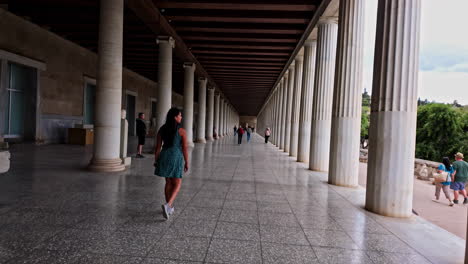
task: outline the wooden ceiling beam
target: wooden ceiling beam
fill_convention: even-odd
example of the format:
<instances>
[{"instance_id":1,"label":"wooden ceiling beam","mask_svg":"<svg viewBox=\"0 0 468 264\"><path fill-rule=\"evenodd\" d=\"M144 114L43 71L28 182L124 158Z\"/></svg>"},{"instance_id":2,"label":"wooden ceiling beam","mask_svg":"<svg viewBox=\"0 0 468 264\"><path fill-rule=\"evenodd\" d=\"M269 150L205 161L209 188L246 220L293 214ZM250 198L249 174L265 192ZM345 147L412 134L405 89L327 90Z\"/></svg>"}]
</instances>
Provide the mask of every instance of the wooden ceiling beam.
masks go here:
<instances>
[{"instance_id":1,"label":"wooden ceiling beam","mask_svg":"<svg viewBox=\"0 0 468 264\"><path fill-rule=\"evenodd\" d=\"M251 56L247 57L237 56L233 57L221 56L200 55L196 57L201 60L209 60L213 59L214 60L237 61L241 62L250 61L279 61L286 62L288 58L281 58L263 57L259 57Z\"/></svg>"},{"instance_id":2,"label":"wooden ceiling beam","mask_svg":"<svg viewBox=\"0 0 468 264\"><path fill-rule=\"evenodd\" d=\"M174 27L179 32L187 31L189 32L193 32L216 33L239 33L244 34L242 33L251 34L272 34L295 35L301 35L304 31L297 29L272 29L250 28L218 28L196 27L192 27Z\"/></svg>"},{"instance_id":3,"label":"wooden ceiling beam","mask_svg":"<svg viewBox=\"0 0 468 264\"><path fill-rule=\"evenodd\" d=\"M244 65L263 66L284 66L284 63L268 62L253 62L233 61L214 60L210 60L200 59L200 62L204 65L216 65L220 66L225 65Z\"/></svg>"},{"instance_id":4,"label":"wooden ceiling beam","mask_svg":"<svg viewBox=\"0 0 468 264\"><path fill-rule=\"evenodd\" d=\"M250 66L232 65L221 65L223 66L217 65L210 65L205 64L205 68L208 69L231 69L248 70L252 69L265 70L281 70L284 68L280 66L275 67L273 66Z\"/></svg>"},{"instance_id":5,"label":"wooden ceiling beam","mask_svg":"<svg viewBox=\"0 0 468 264\"><path fill-rule=\"evenodd\" d=\"M175 15L171 16L165 16L169 22L175 21L176 22L202 22L225 23L247 23L270 24L307 24L309 21L309 19L299 18L280 18L274 17L276 18L254 17L227 17L219 16L221 17L199 16L178 16Z\"/></svg>"},{"instance_id":6,"label":"wooden ceiling beam","mask_svg":"<svg viewBox=\"0 0 468 264\"><path fill-rule=\"evenodd\" d=\"M295 44L298 40L294 38L258 38L244 37L246 38L240 37L225 37L203 36L199 36L181 35L181 36L184 40L199 41L209 41L230 42L254 42L275 43L288 43Z\"/></svg>"},{"instance_id":7,"label":"wooden ceiling beam","mask_svg":"<svg viewBox=\"0 0 468 264\"><path fill-rule=\"evenodd\" d=\"M195 48L200 48L221 49L231 49L236 50L234 49L249 50L283 50L281 51L288 50L294 50L294 47L290 46L277 46L257 45L246 45L226 44L223 45L219 44L206 44L192 43L194 44L189 44L190 47Z\"/></svg>"},{"instance_id":8,"label":"wooden ceiling beam","mask_svg":"<svg viewBox=\"0 0 468 264\"><path fill-rule=\"evenodd\" d=\"M161 1L157 1L157 5L160 9L162 8L193 9L199 9L222 10L235 10L258 11L281 11L300 12L315 11L317 7L311 4L267 4L245 3L206 3L176 2L167 0L163 1L159 0Z\"/></svg>"},{"instance_id":9,"label":"wooden ceiling beam","mask_svg":"<svg viewBox=\"0 0 468 264\"><path fill-rule=\"evenodd\" d=\"M214 50L216 51L192 49L193 54L206 54L233 55L247 55L266 56L287 57L289 57L290 53L284 52L265 52L245 51L228 51Z\"/></svg>"}]
</instances>

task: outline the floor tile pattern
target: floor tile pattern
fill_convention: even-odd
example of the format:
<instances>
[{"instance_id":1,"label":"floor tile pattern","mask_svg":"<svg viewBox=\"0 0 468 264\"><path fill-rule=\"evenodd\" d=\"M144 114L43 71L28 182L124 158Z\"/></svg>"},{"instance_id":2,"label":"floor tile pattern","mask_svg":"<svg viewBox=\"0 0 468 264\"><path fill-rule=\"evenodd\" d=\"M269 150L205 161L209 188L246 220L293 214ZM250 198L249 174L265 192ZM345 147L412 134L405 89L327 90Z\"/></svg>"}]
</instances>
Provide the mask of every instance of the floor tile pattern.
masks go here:
<instances>
[{"instance_id":1,"label":"floor tile pattern","mask_svg":"<svg viewBox=\"0 0 468 264\"><path fill-rule=\"evenodd\" d=\"M0 176L0 263L236 263L432 263L381 225L367 212L351 203L324 181L324 174L312 173L270 144L264 144L262 138L255 136L249 144L237 145L234 136L205 144L197 144L191 153L190 171L184 178L181 192L175 203L175 214L166 222L161 215L164 180L153 175L152 158L149 153L145 159L134 159L131 169L121 173L109 174L88 172L85 168L91 156L89 148L63 145L39 146L17 145L12 148L14 158L11 172Z\"/></svg>"}]
</instances>

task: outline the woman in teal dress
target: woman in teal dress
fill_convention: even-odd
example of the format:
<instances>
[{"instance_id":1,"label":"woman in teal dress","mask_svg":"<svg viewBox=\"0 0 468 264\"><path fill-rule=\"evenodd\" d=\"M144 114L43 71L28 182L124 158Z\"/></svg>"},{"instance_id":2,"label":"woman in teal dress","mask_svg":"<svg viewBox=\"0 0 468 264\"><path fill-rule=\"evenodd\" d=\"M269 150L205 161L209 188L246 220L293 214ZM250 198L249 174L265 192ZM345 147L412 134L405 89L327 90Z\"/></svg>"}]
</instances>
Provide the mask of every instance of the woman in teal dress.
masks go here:
<instances>
[{"instance_id":1,"label":"woman in teal dress","mask_svg":"<svg viewBox=\"0 0 468 264\"><path fill-rule=\"evenodd\" d=\"M162 205L163 213L164 218L168 219L169 217L174 211L173 203L181 187L183 173L187 171L189 167L188 162L188 155L186 135L186 131L181 127L182 115L181 111L177 108L173 107L168 111L165 124L159 129L157 136L157 142L155 152L155 175L166 178L165 191L165 195L166 203Z\"/></svg>"}]
</instances>

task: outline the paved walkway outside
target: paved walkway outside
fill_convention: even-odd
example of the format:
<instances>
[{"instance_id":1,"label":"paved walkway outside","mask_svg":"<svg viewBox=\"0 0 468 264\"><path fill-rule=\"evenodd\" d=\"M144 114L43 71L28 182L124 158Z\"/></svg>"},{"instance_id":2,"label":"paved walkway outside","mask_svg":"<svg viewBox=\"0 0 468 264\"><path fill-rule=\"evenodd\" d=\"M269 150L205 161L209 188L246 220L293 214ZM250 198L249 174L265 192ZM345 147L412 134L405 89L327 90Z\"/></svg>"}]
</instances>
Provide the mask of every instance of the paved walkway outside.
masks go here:
<instances>
[{"instance_id":1,"label":"paved walkway outside","mask_svg":"<svg viewBox=\"0 0 468 264\"><path fill-rule=\"evenodd\" d=\"M331 186L326 183L326 174L308 171L303 164L298 163L270 144L263 144L261 138L255 134L251 143L238 146L233 137L227 137L214 143L199 144L193 149L190 174L185 176L181 193L175 204L176 214L168 222L162 219L160 206L163 200L163 180L152 175L152 157L133 161L132 170L116 174L92 173L83 169L90 158L90 151L76 146L57 145L36 147L30 146L13 146L13 163L11 172L0 176L0 263L419 263L463 263L465 241L418 217L407 219L393 219L372 214L362 209L365 195L363 187L354 189Z\"/></svg>"},{"instance_id":2,"label":"paved walkway outside","mask_svg":"<svg viewBox=\"0 0 468 264\"><path fill-rule=\"evenodd\" d=\"M429 182L415 179L414 183L413 204L413 208L419 216L461 238L466 239L467 229L467 207L461 203L452 207L448 206L448 202L445 197L442 191L441 192L440 202L438 203L432 201L435 191L435 186ZM362 187L366 185L367 163L361 163L360 167L359 183ZM453 200L453 191L451 191L451 196Z\"/></svg>"}]
</instances>

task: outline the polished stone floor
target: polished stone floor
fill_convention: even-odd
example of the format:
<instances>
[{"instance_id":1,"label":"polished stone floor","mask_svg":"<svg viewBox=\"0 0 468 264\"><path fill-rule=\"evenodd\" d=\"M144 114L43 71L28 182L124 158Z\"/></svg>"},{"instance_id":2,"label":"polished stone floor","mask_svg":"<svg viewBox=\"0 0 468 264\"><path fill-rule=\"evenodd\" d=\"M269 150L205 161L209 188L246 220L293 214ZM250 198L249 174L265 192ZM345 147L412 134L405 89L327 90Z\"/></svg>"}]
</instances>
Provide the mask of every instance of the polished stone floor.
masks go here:
<instances>
[{"instance_id":1,"label":"polished stone floor","mask_svg":"<svg viewBox=\"0 0 468 264\"><path fill-rule=\"evenodd\" d=\"M91 173L84 169L90 157L90 150L82 147L62 145L40 146L17 145L12 148L13 158L12 171L0 176L0 263L401 263L463 263L464 241L444 230L420 218L399 219L377 216L362 209L365 192L364 188L348 189L326 184L326 174L308 171L304 164L298 163L270 144L265 145L257 134L250 144L236 145L234 137L227 137L213 143L197 144L191 154L191 166L189 174L185 175L181 192L175 204L175 213L170 220L164 221L161 215L163 180L152 175L153 157L134 160L130 170L115 174Z\"/></svg>"}]
</instances>

